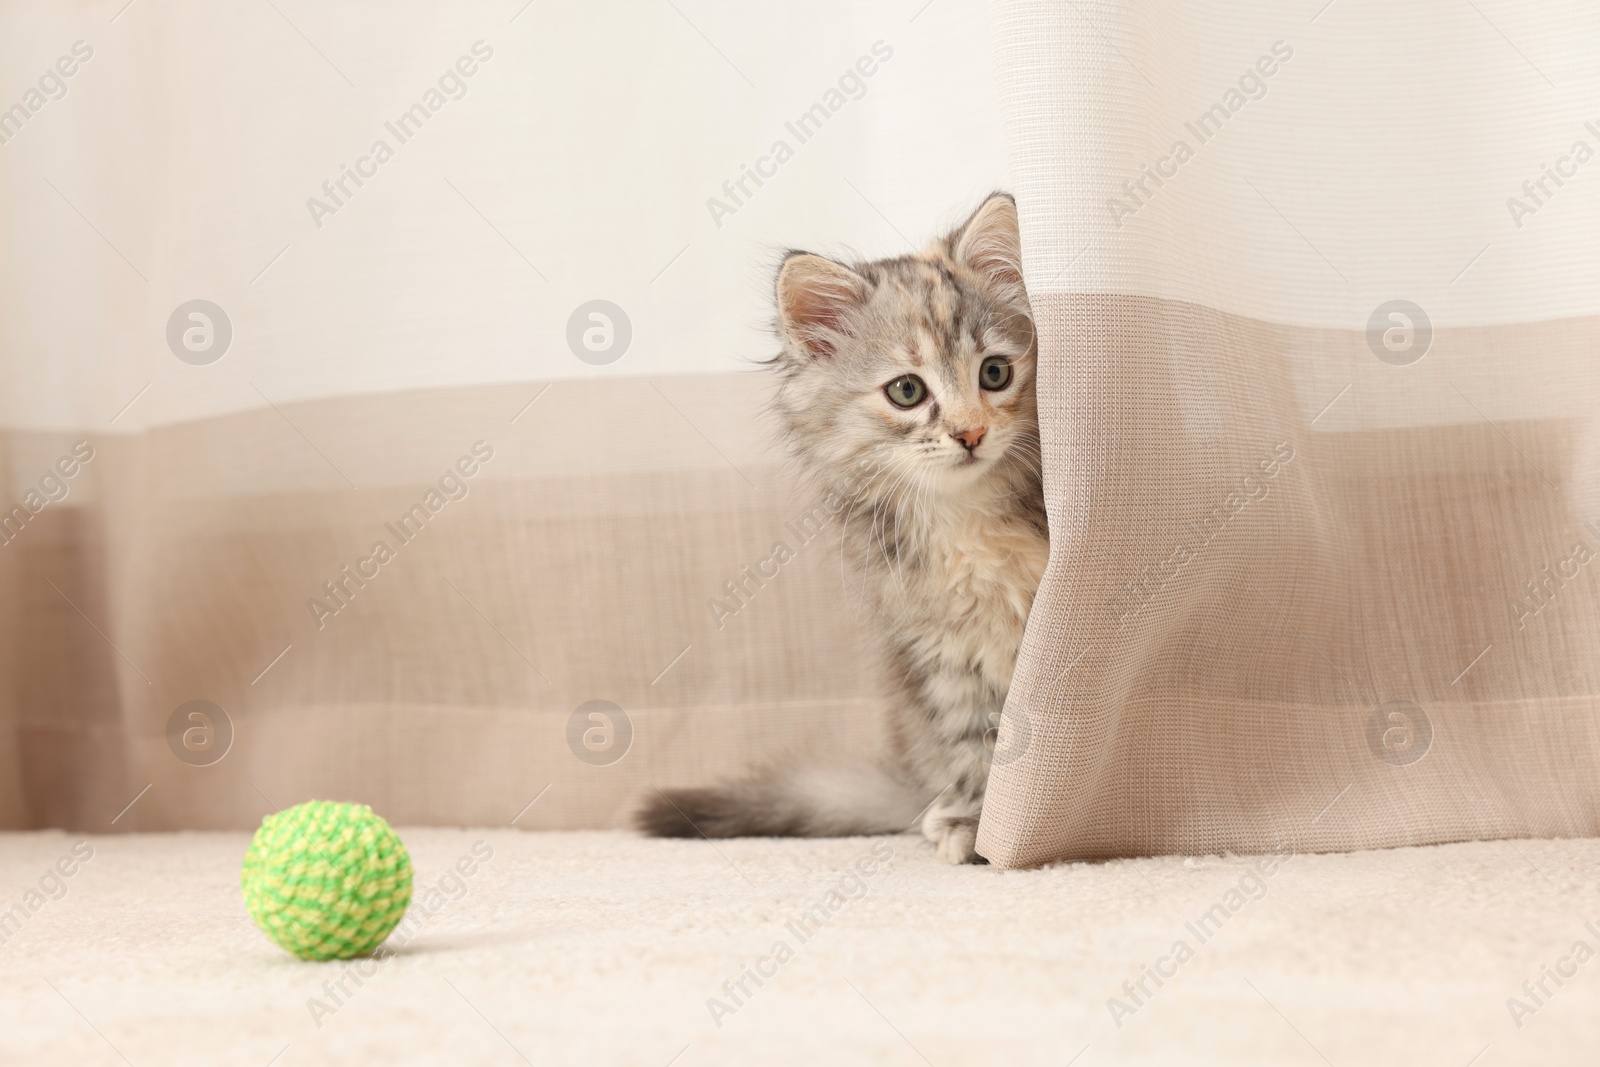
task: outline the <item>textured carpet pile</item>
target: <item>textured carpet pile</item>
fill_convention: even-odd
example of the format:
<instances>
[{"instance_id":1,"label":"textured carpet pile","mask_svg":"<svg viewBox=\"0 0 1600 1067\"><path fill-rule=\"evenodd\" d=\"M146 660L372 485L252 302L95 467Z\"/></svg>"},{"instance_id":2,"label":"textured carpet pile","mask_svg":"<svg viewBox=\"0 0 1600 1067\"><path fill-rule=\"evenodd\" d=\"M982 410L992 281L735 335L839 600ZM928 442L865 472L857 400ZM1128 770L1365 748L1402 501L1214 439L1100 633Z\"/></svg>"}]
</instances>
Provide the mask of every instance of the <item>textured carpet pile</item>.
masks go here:
<instances>
[{"instance_id":1,"label":"textured carpet pile","mask_svg":"<svg viewBox=\"0 0 1600 1067\"><path fill-rule=\"evenodd\" d=\"M622 834L400 829L416 867L412 913L378 957L344 963L300 962L271 944L246 916L237 879L249 834L135 835L81 839L54 833L0 835L0 1064L76 1065L563 1064L671 1066L788 1064L1075 1064L1497 1065L1592 1063L1600 1038L1600 841L1518 841L1335 855L1163 858L1013 872L940 866L920 839L653 841Z\"/></svg>"}]
</instances>

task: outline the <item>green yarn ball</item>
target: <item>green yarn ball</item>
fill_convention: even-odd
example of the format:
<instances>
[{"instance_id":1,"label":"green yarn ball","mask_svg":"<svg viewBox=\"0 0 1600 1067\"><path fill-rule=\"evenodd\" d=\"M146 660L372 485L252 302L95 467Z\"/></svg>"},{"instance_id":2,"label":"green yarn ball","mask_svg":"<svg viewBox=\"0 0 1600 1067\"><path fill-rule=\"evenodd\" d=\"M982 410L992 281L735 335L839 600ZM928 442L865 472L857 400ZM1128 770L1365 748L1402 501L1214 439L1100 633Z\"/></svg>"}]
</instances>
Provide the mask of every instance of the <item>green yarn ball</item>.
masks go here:
<instances>
[{"instance_id":1,"label":"green yarn ball","mask_svg":"<svg viewBox=\"0 0 1600 1067\"><path fill-rule=\"evenodd\" d=\"M311 800L264 818L244 858L241 880L246 905L253 920L278 945L298 957L310 960L344 959L367 953L380 944L401 920L411 899L413 874L408 852L392 828L366 805Z\"/></svg>"}]
</instances>

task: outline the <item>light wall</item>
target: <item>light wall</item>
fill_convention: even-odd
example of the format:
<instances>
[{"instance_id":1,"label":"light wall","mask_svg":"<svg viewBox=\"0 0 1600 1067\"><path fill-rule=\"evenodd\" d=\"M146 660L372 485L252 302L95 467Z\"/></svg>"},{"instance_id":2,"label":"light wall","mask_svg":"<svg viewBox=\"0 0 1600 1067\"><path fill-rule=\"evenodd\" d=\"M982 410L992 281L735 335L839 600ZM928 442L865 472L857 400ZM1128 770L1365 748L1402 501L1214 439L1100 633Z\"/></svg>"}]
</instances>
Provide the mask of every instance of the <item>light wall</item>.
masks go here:
<instances>
[{"instance_id":1,"label":"light wall","mask_svg":"<svg viewBox=\"0 0 1600 1067\"><path fill-rule=\"evenodd\" d=\"M770 269L787 246L888 254L925 239L1006 182L985 6L944 1L885 4L834 0L761 9L695 0L615 0L578 4L318 4L295 0L224 5L123 1L11 10L0 38L0 106L10 106L80 40L93 53L0 149L0 190L8 207L0 267L8 305L0 326L0 420L10 427L122 432L309 398L450 385L734 371L769 353ZM218 303L235 331L228 353L213 365L191 366L174 357L164 335L173 308L195 297ZM567 320L579 304L599 297L623 307L634 329L627 355L607 367L584 364L567 347ZM473 74L447 86L438 111L404 144L387 127L464 57ZM394 152L382 165L338 204L321 189L383 139ZM756 164L774 175L732 205L721 186ZM804 143L785 126L818 102L838 107ZM780 139L794 152L783 164L762 161ZM718 219L707 203L713 196L737 210ZM338 210L312 213L311 197Z\"/></svg>"}]
</instances>

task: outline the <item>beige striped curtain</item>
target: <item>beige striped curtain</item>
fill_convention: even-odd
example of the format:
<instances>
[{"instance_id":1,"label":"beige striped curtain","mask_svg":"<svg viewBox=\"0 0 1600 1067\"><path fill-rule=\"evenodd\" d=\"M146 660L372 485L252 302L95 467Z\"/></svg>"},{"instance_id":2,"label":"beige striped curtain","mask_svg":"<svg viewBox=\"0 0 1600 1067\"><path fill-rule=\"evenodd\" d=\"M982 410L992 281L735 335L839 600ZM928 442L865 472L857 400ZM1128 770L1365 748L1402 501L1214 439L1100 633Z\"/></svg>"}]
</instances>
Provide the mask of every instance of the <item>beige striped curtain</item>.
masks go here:
<instances>
[{"instance_id":1,"label":"beige striped curtain","mask_svg":"<svg viewBox=\"0 0 1600 1067\"><path fill-rule=\"evenodd\" d=\"M1600 440L1595 427L1600 371L1600 105L1592 60L1600 19L1592 5L1082 2L1003 0L995 6L996 52L1041 356L1040 385L1052 553L1005 714L978 849L998 864L1179 851L1338 850L1490 837L1594 835L1600 828Z\"/></svg>"},{"instance_id":2,"label":"beige striped curtain","mask_svg":"<svg viewBox=\"0 0 1600 1067\"><path fill-rule=\"evenodd\" d=\"M889 11L858 0L825 0L750 13L707 2L219 4L76 2L0 5L0 278L0 589L0 825L105 831L251 827L270 810L312 797L366 802L394 822L561 828L619 826L649 787L694 784L790 749L842 753L873 747L876 692L855 596L839 579L832 517L791 481L763 419L775 251L804 242L887 254L949 222L1006 177L982 8Z\"/></svg>"},{"instance_id":3,"label":"beige striped curtain","mask_svg":"<svg viewBox=\"0 0 1600 1067\"><path fill-rule=\"evenodd\" d=\"M994 186L1016 190L1040 335L1053 552L1001 733L979 850L998 864L1170 850L1360 847L1481 836L1594 833L1600 480L1596 411L1598 21L1587 5L1306 3L881 5L839 0L749 14L706 4L303 6L238 8L77 3L3 10L0 163L5 308L0 325L0 824L102 830L250 827L267 811L313 796L365 801L396 822L615 827L649 787L699 783L782 751L858 752L878 745L866 612L839 572L833 520L790 479L763 419L767 269L784 246L889 255L952 221ZM787 126L819 105L830 115L802 141Z\"/></svg>"}]
</instances>

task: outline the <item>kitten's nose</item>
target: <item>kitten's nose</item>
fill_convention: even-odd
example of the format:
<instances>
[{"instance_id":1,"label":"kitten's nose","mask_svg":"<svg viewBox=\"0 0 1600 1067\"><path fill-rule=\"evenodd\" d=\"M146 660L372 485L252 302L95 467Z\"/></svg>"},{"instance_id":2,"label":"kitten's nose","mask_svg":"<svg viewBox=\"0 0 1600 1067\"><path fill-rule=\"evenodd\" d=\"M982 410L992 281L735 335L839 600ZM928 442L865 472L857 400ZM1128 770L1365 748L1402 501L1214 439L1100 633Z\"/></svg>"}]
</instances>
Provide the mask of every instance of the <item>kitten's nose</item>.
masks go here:
<instances>
[{"instance_id":1,"label":"kitten's nose","mask_svg":"<svg viewBox=\"0 0 1600 1067\"><path fill-rule=\"evenodd\" d=\"M979 426L951 434L954 438L961 442L964 447L970 452L976 448L982 440L986 433L986 427Z\"/></svg>"}]
</instances>

